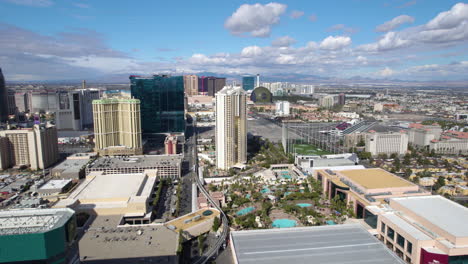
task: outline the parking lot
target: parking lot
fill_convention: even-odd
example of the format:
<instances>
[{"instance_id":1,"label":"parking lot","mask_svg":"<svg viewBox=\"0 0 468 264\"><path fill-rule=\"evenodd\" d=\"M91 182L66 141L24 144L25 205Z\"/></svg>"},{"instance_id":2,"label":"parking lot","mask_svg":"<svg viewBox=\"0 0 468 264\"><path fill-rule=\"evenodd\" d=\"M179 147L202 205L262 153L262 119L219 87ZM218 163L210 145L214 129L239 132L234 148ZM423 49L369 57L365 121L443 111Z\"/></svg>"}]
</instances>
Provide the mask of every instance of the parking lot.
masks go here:
<instances>
[{"instance_id":1,"label":"parking lot","mask_svg":"<svg viewBox=\"0 0 468 264\"><path fill-rule=\"evenodd\" d=\"M272 142L281 142L282 138L282 127L268 120L261 117L255 117L255 119L249 118L250 120L247 121L247 126L248 132L255 136L260 136L269 140Z\"/></svg>"}]
</instances>

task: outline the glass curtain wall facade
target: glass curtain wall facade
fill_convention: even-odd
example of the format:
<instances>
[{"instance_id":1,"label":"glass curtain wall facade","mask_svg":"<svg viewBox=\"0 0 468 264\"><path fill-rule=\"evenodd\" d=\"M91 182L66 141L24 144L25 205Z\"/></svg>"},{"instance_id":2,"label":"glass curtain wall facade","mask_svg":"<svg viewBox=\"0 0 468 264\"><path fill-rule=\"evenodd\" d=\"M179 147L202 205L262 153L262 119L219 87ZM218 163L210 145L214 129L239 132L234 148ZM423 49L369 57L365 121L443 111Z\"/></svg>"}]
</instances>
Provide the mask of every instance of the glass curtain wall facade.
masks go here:
<instances>
[{"instance_id":1,"label":"glass curtain wall facade","mask_svg":"<svg viewBox=\"0 0 468 264\"><path fill-rule=\"evenodd\" d=\"M131 96L140 100L141 112L141 118L142 132L145 134L184 132L185 128L184 109L184 81L182 76L155 75L151 77L132 76L130 76L131 88Z\"/></svg>"},{"instance_id":2,"label":"glass curtain wall facade","mask_svg":"<svg viewBox=\"0 0 468 264\"><path fill-rule=\"evenodd\" d=\"M255 87L255 77L251 76L247 76L242 78L242 83L243 89L247 91L248 90L253 90Z\"/></svg>"}]
</instances>

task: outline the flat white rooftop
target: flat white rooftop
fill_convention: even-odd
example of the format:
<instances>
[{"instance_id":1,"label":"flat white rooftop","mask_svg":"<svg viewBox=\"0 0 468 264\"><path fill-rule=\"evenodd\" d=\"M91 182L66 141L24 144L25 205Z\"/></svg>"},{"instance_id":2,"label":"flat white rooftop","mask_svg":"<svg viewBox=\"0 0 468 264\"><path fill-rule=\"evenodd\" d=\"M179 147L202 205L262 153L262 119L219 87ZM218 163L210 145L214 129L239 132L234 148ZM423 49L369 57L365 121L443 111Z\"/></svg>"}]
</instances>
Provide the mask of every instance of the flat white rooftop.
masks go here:
<instances>
[{"instance_id":1,"label":"flat white rooftop","mask_svg":"<svg viewBox=\"0 0 468 264\"><path fill-rule=\"evenodd\" d=\"M432 238L425 234L421 231L403 219L393 213L389 213L382 215L382 217L387 219L394 224L400 228L404 231L411 235L415 238L419 240L432 240Z\"/></svg>"},{"instance_id":2,"label":"flat white rooftop","mask_svg":"<svg viewBox=\"0 0 468 264\"><path fill-rule=\"evenodd\" d=\"M141 186L145 183L144 181L147 177L141 173L135 174L118 174L98 175L91 179L87 179L82 184L84 188L79 192L77 196L72 198L81 199L99 199L114 198L123 197L138 196L139 191Z\"/></svg>"},{"instance_id":3,"label":"flat white rooftop","mask_svg":"<svg viewBox=\"0 0 468 264\"><path fill-rule=\"evenodd\" d=\"M419 196L399 198L392 198L391 202L393 201L408 209L418 216L439 227L439 228L456 237L468 237L468 208L443 197L438 195L434 195L432 196Z\"/></svg>"},{"instance_id":4,"label":"flat white rooftop","mask_svg":"<svg viewBox=\"0 0 468 264\"><path fill-rule=\"evenodd\" d=\"M348 263L361 264L365 263L374 264L400 264L405 263L400 259L383 244L365 230L359 225L336 225L330 226L276 229L245 231L235 231L231 232L234 249L234 254L239 264L255 263L256 264L280 264L289 263L299 264L318 263L322 264L341 263Z\"/></svg>"},{"instance_id":5,"label":"flat white rooftop","mask_svg":"<svg viewBox=\"0 0 468 264\"><path fill-rule=\"evenodd\" d=\"M65 179L63 180L51 180L47 182L47 183L40 187L40 190L60 189L62 189L63 188L73 180L69 179Z\"/></svg>"}]
</instances>

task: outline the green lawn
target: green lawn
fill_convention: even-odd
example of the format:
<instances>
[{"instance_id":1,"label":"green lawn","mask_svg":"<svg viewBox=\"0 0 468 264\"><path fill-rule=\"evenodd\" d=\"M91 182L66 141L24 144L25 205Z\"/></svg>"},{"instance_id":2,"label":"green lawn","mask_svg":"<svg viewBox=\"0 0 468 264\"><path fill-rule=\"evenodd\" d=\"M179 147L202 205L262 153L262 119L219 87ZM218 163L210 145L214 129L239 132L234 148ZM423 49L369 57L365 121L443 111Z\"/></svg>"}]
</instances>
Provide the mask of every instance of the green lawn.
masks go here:
<instances>
[{"instance_id":1,"label":"green lawn","mask_svg":"<svg viewBox=\"0 0 468 264\"><path fill-rule=\"evenodd\" d=\"M293 152L295 152L300 155L322 155L333 154L325 150L323 150L312 145L306 144L294 144L292 150L293 148Z\"/></svg>"}]
</instances>

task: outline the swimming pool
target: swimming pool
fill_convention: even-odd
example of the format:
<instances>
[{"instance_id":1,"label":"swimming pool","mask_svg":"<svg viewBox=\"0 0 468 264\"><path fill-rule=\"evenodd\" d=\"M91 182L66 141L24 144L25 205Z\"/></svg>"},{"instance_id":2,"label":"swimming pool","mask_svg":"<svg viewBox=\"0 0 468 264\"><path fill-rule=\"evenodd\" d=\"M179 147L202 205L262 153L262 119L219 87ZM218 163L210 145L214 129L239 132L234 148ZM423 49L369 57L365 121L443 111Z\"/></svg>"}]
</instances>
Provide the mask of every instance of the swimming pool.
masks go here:
<instances>
[{"instance_id":1,"label":"swimming pool","mask_svg":"<svg viewBox=\"0 0 468 264\"><path fill-rule=\"evenodd\" d=\"M264 193L271 193L271 190L267 187L264 188L259 192Z\"/></svg>"},{"instance_id":2,"label":"swimming pool","mask_svg":"<svg viewBox=\"0 0 468 264\"><path fill-rule=\"evenodd\" d=\"M292 177L290 175L289 171L283 171L279 172L280 176L285 179L291 179Z\"/></svg>"},{"instance_id":3,"label":"swimming pool","mask_svg":"<svg viewBox=\"0 0 468 264\"><path fill-rule=\"evenodd\" d=\"M328 225L336 225L336 223L335 222L331 220L327 220L326 223Z\"/></svg>"},{"instance_id":4,"label":"swimming pool","mask_svg":"<svg viewBox=\"0 0 468 264\"><path fill-rule=\"evenodd\" d=\"M245 215L251 212L256 208L252 206L250 207L249 207L239 210L236 214L236 215L241 216Z\"/></svg>"},{"instance_id":5,"label":"swimming pool","mask_svg":"<svg viewBox=\"0 0 468 264\"><path fill-rule=\"evenodd\" d=\"M252 194L246 194L246 196L245 197L249 199L250 199L251 195Z\"/></svg>"},{"instance_id":6,"label":"swimming pool","mask_svg":"<svg viewBox=\"0 0 468 264\"><path fill-rule=\"evenodd\" d=\"M297 205L300 207L304 208L305 207L310 207L313 205L309 203L298 203Z\"/></svg>"},{"instance_id":7,"label":"swimming pool","mask_svg":"<svg viewBox=\"0 0 468 264\"><path fill-rule=\"evenodd\" d=\"M297 225L296 221L288 219L277 219L273 221L272 226L272 227L279 228L284 228L295 227Z\"/></svg>"}]
</instances>

